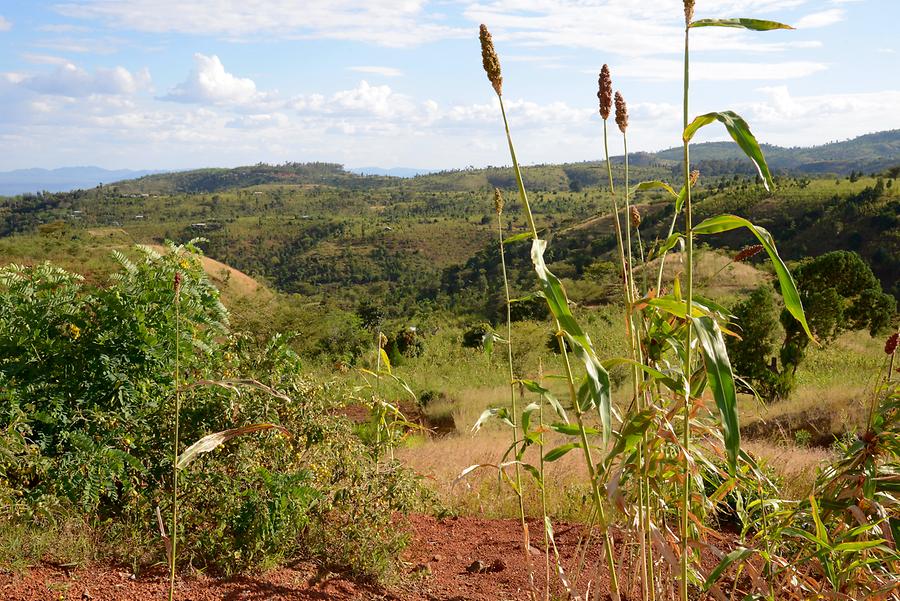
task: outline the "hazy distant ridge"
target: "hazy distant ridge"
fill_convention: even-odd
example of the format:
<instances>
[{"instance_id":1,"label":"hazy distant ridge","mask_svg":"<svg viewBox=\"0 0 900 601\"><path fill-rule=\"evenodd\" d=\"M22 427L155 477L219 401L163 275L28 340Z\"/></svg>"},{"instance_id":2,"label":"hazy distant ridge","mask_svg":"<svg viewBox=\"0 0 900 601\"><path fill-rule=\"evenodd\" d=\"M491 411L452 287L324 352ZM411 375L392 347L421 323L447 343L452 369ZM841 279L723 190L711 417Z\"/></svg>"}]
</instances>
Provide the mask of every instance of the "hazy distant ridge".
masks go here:
<instances>
[{"instance_id":1,"label":"hazy distant ridge","mask_svg":"<svg viewBox=\"0 0 900 601\"><path fill-rule=\"evenodd\" d=\"M96 187L97 185L135 178L150 174L161 173L161 170L109 170L92 166L68 167L48 170L40 168L21 169L4 172L0 172L0 195L13 195L25 193L42 191L57 192Z\"/></svg>"},{"instance_id":2,"label":"hazy distant ridge","mask_svg":"<svg viewBox=\"0 0 900 601\"><path fill-rule=\"evenodd\" d=\"M64 191L117 182L121 192L187 193L208 192L269 184L319 184L349 188L368 188L390 185L395 178L415 178L421 184L432 184L439 189L479 188L481 183L504 187L508 169L487 168L463 170L467 174L483 173L484 178L457 178L452 175L460 170L441 171L401 167L388 168L372 167L344 168L341 164L322 162L273 164L261 164L232 168L210 168L176 172L121 170L108 170L96 167L74 167L50 170L28 169L0 173L0 196L39 191ZM867 134L853 139L816 146L787 148L762 144L770 168L774 173L847 175L854 170L872 174L900 164L900 129ZM709 176L737 173L754 174L753 166L733 142L709 142L692 146L692 165ZM630 154L632 164L676 169L681 159L682 148L678 147L653 153L639 152ZM562 170L570 180L578 177L576 172L591 168L597 161L553 165ZM614 157L613 162L621 162L622 157ZM584 183L591 185L590 177Z\"/></svg>"}]
</instances>

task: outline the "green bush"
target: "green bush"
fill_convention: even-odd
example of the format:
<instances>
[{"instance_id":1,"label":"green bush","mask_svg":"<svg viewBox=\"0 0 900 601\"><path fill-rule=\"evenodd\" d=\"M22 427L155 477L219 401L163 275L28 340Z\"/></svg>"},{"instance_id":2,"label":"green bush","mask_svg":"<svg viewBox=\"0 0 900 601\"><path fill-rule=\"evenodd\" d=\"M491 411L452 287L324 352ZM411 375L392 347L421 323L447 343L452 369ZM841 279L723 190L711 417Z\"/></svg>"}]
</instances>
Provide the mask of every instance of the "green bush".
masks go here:
<instances>
[{"instance_id":1,"label":"green bush","mask_svg":"<svg viewBox=\"0 0 900 601\"><path fill-rule=\"evenodd\" d=\"M398 466L377 465L346 419L335 417L336 400L345 392L313 382L301 373L300 361L286 336L265 340L229 331L227 313L201 268L198 255L190 244L163 255L144 249L138 262L118 255L122 269L105 288L89 288L78 277L46 264L30 267L9 266L0 272L0 530L11 533L21 523L54 523L75 516L105 532L107 554L134 553L134 540L150 562L164 560L164 550L155 528L157 506L168 516L170 499L175 345L180 345L180 381L196 386L182 392L181 430L184 447L209 433L261 422L282 424L292 437L262 434L236 438L190 464L180 473L180 560L227 573L311 554L359 574L378 576L390 567L403 538L391 525L392 515L425 500L417 480ZM260 390L195 384L252 378L292 399L286 402ZM179 328L176 324L173 284L176 271L181 275ZM353 530L353 538L343 541L343 532Z\"/></svg>"}]
</instances>

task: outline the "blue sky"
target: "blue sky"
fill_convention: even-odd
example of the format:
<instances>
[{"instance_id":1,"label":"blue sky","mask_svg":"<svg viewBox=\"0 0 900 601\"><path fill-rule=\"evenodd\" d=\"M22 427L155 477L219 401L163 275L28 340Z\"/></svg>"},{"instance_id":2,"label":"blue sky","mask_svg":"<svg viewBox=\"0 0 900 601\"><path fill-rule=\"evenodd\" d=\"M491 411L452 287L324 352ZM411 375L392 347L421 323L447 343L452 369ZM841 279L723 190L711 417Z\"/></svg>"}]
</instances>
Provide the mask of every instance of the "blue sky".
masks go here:
<instances>
[{"instance_id":1,"label":"blue sky","mask_svg":"<svg viewBox=\"0 0 900 601\"><path fill-rule=\"evenodd\" d=\"M0 0L0 169L91 164L109 168L182 168L325 159L351 166L446 168L508 163L496 99L482 71L476 30L483 21L492 30L503 68L505 100L521 160L526 163L590 160L599 157L602 141L596 97L597 71L606 62L630 107L629 150L656 150L678 144L680 129L681 2L677 0L484 0L480 2L445 0ZM900 38L896 31L900 8L898 0L697 0L697 18L747 16L790 22L797 30L759 33L707 28L693 34L692 114L732 108L745 116L760 141L789 146L818 144L900 126ZM723 132L709 128L705 139L722 139ZM611 151L622 152L618 138Z\"/></svg>"}]
</instances>

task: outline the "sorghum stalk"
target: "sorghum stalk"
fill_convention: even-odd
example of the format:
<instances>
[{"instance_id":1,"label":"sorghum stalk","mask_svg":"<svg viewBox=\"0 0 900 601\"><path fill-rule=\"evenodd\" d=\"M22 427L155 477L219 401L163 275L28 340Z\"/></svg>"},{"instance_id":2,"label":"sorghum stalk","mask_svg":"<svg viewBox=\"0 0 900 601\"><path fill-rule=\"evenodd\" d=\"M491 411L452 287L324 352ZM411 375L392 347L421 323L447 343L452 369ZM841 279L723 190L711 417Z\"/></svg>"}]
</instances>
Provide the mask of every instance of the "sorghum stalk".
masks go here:
<instances>
[{"instance_id":1,"label":"sorghum stalk","mask_svg":"<svg viewBox=\"0 0 900 601\"><path fill-rule=\"evenodd\" d=\"M564 339L561 335L557 335L558 341L564 364L571 402L574 408L586 465L591 483L593 501L597 508L601 528L606 539L606 557L610 573L610 592L614 601L619 599L619 589L612 548L612 538L609 532L594 463L583 418L583 413L578 401L574 378ZM482 53L485 70L498 98L519 194L534 241L539 238L528 200L511 136L502 96L502 80L499 63L491 38L486 26L482 25L480 31ZM562 333L559 321L554 319L556 331Z\"/></svg>"},{"instance_id":2,"label":"sorghum stalk","mask_svg":"<svg viewBox=\"0 0 900 601\"><path fill-rule=\"evenodd\" d=\"M615 96L616 108L616 120L622 133L624 156L624 188L627 258L626 296L627 310L627 322L633 359L636 363L632 368L632 372L635 408L639 411L645 409L640 388L642 377L636 364L643 363L643 355L640 345L640 335L634 315L634 303L638 291L634 283L633 254L631 235L631 228L637 229L640 223L640 215L637 209L631 204L630 193L629 167L627 145L627 128L628 122L627 107L623 97L617 92ZM645 601L655 598L655 579L652 556L652 542L650 538L650 493L649 480L646 473L646 457L647 437L644 433L637 455L640 475L638 479L639 489L639 496L638 500L641 543L641 554L642 596Z\"/></svg>"},{"instance_id":3,"label":"sorghum stalk","mask_svg":"<svg viewBox=\"0 0 900 601\"><path fill-rule=\"evenodd\" d=\"M509 374L509 382L512 416L514 450L518 443L518 421L519 417L517 408L516 393L516 380L513 365L511 319L511 303L505 256L502 215L503 205L503 199L499 189L495 188L494 193L494 201L498 224L499 246L506 304L507 354ZM515 471L516 492L518 499L518 506L520 522L523 533L523 546L526 562L530 567L530 558L528 550L528 532L525 517L520 465L516 462L514 467Z\"/></svg>"},{"instance_id":4,"label":"sorghum stalk","mask_svg":"<svg viewBox=\"0 0 900 601\"><path fill-rule=\"evenodd\" d=\"M693 331L691 318L693 299L693 240L689 144L688 140L683 140L683 169L685 192L685 210L686 250L686 315L685 344L683 374L685 389L683 413L683 454L683 503L681 521L681 566L680 593L681 601L688 601L688 560L689 516L691 487L689 455L690 431L692 344ZM693 16L694 0L684 0L685 18L683 93L683 129L687 128L689 121L689 42L690 22Z\"/></svg>"},{"instance_id":5,"label":"sorghum stalk","mask_svg":"<svg viewBox=\"0 0 900 601\"><path fill-rule=\"evenodd\" d=\"M175 367L174 371L175 405L175 419L173 437L172 464L173 464L172 525L170 536L170 564L169 601L174 601L176 569L178 516L178 470L177 466L178 458L181 396L180 385L180 294L182 279L181 274L176 271L174 279L175 331Z\"/></svg>"}]
</instances>

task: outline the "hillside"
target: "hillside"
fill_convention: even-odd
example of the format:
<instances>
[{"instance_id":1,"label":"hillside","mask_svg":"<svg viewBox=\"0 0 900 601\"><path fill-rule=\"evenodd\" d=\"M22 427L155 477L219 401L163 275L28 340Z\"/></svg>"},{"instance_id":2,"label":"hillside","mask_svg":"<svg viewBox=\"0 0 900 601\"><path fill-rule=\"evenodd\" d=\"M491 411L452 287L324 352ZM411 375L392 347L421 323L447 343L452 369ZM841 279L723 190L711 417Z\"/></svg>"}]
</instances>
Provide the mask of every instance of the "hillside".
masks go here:
<instances>
[{"instance_id":1,"label":"hillside","mask_svg":"<svg viewBox=\"0 0 900 601\"><path fill-rule=\"evenodd\" d=\"M867 173L877 172L900 164L900 129L863 135L846 141L840 141L812 147L795 147L787 148L765 144L761 145L770 168L775 172L798 174L832 174L845 175L855 170ZM732 170L740 166L731 164L735 162L745 163L745 157L736 145L729 141L691 145L691 156L693 161L703 163L726 162ZM678 147L661 151L652 155L658 160L677 163L681 160L682 148ZM744 172L753 173L745 169L740 169Z\"/></svg>"},{"instance_id":2,"label":"hillside","mask_svg":"<svg viewBox=\"0 0 900 601\"><path fill-rule=\"evenodd\" d=\"M348 309L364 298L391 298L391 313L401 316L431 306L495 319L499 300L489 283L498 278L495 242L498 234L492 207L492 188L504 189L508 201L504 216L509 233L527 230L522 206L517 202L513 170L499 167L432 173L409 178L357 175L331 163L291 163L149 175L107 186L64 193L19 196L0 201L0 261L32 262L48 258L102 275L111 264L103 259L111 245L162 244L166 239L182 242L198 237L207 257L234 268L261 285L281 292L326 297ZM900 296L900 262L900 202L894 169L878 177L840 177L801 173L776 176L777 189L770 193L756 183L751 163L727 153L717 154L722 144L698 144L692 152L702 175L693 200L698 217L724 212L746 216L776 233L781 254L791 261L837 249L855 250L868 262L886 290ZM556 273L570 283L573 300L590 305L601 304L611 296L607 263L613 258L615 245L605 173L600 162L526 166L523 173L536 219L556 236L546 255ZM900 130L865 136L852 141L805 149L768 149L771 163L809 168L825 164L900 164ZM672 205L662 192L641 192L635 199L643 217L641 233L646 252L669 231ZM679 181L672 151L634 155L629 180ZM510 278L516 293L532 290L530 261L525 244L509 248ZM729 253L753 241L737 232L703 240ZM116 231L120 240L102 240L85 232ZM614 180L620 190L624 182L624 169L615 163Z\"/></svg>"},{"instance_id":3,"label":"hillside","mask_svg":"<svg viewBox=\"0 0 900 601\"><path fill-rule=\"evenodd\" d=\"M213 168L150 175L116 183L112 188L120 194L146 193L153 194L210 193L262 185L322 185L354 190L376 189L393 186L428 192L481 190L495 187L514 188L514 173L509 167L491 167L423 173L419 170L365 168L348 170L337 163L310 163L260 164L229 169ZM804 148L786 148L764 144L763 148L772 171L785 175L848 175L852 170L871 174L900 164L900 129L859 136L851 140ZM523 168L530 189L548 191L576 191L605 182L604 166L599 160L553 165L534 165ZM692 158L698 168L708 176L753 175L755 171L732 142L710 142L692 145ZM677 176L681 149L673 148L654 153L638 152L630 154L630 164L637 169L636 177L646 179L663 179ZM623 156L612 157L614 164L622 164Z\"/></svg>"}]
</instances>

